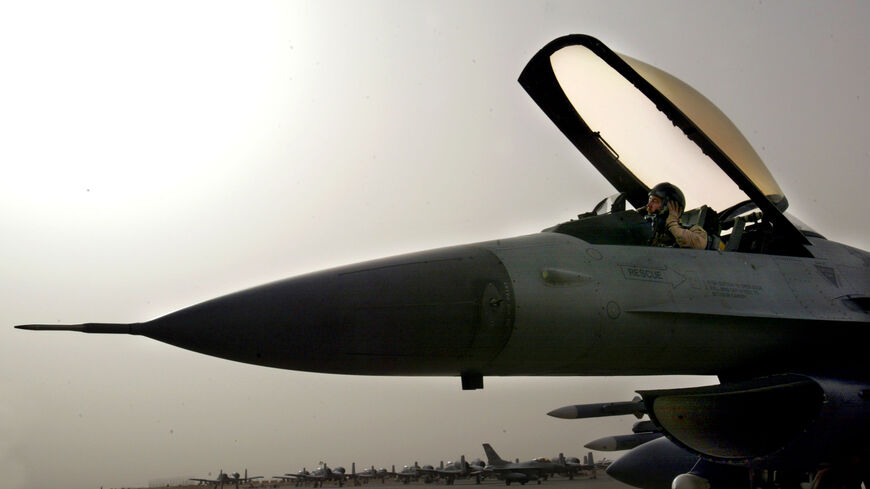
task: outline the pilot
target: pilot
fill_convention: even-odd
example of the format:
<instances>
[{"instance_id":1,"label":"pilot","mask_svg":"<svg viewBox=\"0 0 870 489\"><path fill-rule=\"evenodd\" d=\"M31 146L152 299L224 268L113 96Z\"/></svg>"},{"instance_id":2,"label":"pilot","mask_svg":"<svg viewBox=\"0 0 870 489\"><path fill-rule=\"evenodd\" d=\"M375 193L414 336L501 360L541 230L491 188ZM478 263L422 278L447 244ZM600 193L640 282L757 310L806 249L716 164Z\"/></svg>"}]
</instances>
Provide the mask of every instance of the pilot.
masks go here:
<instances>
[{"instance_id":1,"label":"pilot","mask_svg":"<svg viewBox=\"0 0 870 489\"><path fill-rule=\"evenodd\" d=\"M641 209L652 223L654 235L651 243L653 246L668 247L678 246L683 248L706 249L708 245L708 234L702 227L695 225L689 228L685 228L680 224L679 219L685 207L685 197L678 187L667 182L662 182L650 189L648 202L645 209Z\"/></svg>"}]
</instances>

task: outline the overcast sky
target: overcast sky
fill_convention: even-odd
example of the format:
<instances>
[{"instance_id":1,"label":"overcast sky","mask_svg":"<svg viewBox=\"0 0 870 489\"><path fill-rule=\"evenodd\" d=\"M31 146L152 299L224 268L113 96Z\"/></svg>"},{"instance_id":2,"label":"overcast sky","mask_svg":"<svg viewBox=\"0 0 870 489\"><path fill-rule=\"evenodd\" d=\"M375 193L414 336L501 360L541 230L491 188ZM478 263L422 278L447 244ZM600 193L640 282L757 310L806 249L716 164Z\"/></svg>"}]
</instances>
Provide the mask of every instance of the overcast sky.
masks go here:
<instances>
[{"instance_id":1,"label":"overcast sky","mask_svg":"<svg viewBox=\"0 0 870 489\"><path fill-rule=\"evenodd\" d=\"M515 80L526 62L550 40L569 33L593 34L613 49L671 72L713 100L747 136L789 198L791 212L829 238L868 250L867 198L870 103L870 5L865 2L588 2L572 0L543 2L71 2L7 2L0 6L0 166L0 293L0 486L16 489L145 486L149 479L245 470L266 476L313 467L321 460L333 465L385 466L483 456L481 442L491 442L504 458L584 454L582 444L600 436L627 432L635 418L572 422L546 417L545 412L567 404L631 399L634 389L709 384L712 378L486 378L483 391L461 392L459 378L378 378L300 373L239 364L186 351L141 337L26 332L12 329L16 323L141 322L222 294L304 272L411 251L531 233L577 215L614 191L533 103Z\"/></svg>"}]
</instances>

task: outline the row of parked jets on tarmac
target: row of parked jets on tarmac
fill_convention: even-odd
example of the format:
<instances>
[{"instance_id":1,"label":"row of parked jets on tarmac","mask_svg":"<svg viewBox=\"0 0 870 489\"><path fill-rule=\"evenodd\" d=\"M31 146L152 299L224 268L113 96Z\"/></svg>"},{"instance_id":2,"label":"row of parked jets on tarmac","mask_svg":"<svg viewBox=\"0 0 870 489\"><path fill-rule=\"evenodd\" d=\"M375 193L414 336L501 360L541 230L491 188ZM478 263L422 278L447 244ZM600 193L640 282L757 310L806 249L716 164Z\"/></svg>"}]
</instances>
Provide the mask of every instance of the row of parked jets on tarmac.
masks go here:
<instances>
[{"instance_id":1,"label":"row of parked jets on tarmac","mask_svg":"<svg viewBox=\"0 0 870 489\"><path fill-rule=\"evenodd\" d=\"M392 470L370 468L357 472L353 463L350 475L343 467L330 468L323 462L317 469L310 471L303 469L296 473L288 473L270 478L274 480L293 481L298 486L322 487L324 483L329 482L342 486L347 482L359 485L374 480L379 480L383 483L388 479L395 479L405 484L421 480L428 483L442 481L447 485L452 485L458 479L474 479L477 485L484 479L493 477L504 481L506 485L516 482L523 485L531 481L539 483L554 475L561 475L572 479L576 476L590 473L594 478L596 470L606 468L611 462L605 459L595 463L592 452L580 459L559 454L557 461L542 457L522 462L517 459L513 462L502 459L488 442L482 444L488 461L484 463L480 458L468 462L463 454L459 461L443 463L438 467L427 465L420 466L416 461L412 466L405 465L398 473L393 465ZM222 487L226 484L234 484L237 489L239 485L265 478L261 476L248 476L246 469L243 477L240 473L225 474L221 471L217 479L195 478L189 479L203 484L213 484L214 488Z\"/></svg>"}]
</instances>

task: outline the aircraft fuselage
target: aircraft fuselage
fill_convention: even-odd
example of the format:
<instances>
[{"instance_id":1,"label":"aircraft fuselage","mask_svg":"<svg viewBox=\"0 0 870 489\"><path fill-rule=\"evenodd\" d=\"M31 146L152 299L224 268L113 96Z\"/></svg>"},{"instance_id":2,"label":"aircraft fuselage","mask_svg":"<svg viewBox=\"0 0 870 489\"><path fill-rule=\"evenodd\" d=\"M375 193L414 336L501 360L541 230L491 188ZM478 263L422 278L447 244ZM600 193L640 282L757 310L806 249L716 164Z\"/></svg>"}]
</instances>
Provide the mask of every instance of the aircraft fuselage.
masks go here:
<instances>
[{"instance_id":1,"label":"aircraft fuselage","mask_svg":"<svg viewBox=\"0 0 870 489\"><path fill-rule=\"evenodd\" d=\"M867 314L848 299L868 296L867 253L824 240L814 240L814 258L667 248L591 244L566 234L546 233L409 254L304 275L221 297L148 322L129 325L85 325L83 331L140 334L194 351L238 361L287 369L350 374L393 375L581 375L738 374L788 371L814 373L854 369L859 357L847 351L867 322Z\"/></svg>"}]
</instances>

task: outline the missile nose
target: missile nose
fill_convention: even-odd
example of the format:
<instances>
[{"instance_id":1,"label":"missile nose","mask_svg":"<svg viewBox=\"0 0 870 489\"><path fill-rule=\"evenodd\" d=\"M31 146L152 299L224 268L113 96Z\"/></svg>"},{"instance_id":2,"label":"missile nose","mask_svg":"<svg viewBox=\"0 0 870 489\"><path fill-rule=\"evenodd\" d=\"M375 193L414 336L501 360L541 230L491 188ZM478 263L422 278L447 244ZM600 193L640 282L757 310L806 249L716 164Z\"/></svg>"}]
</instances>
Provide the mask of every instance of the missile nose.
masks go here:
<instances>
[{"instance_id":1,"label":"missile nose","mask_svg":"<svg viewBox=\"0 0 870 489\"><path fill-rule=\"evenodd\" d=\"M479 245L462 246L389 258L300 276L236 293L196 305L143 324L141 334L184 348L228 359L288 369L336 373L383 375L455 375L467 371L484 372L486 366L501 350L509 339L514 313L513 292L507 270L492 252Z\"/></svg>"},{"instance_id":2,"label":"missile nose","mask_svg":"<svg viewBox=\"0 0 870 489\"><path fill-rule=\"evenodd\" d=\"M547 413L547 415L558 418L565 419L576 419L578 416L578 412L576 406L570 405L571 406L566 406L555 409Z\"/></svg>"},{"instance_id":3,"label":"missile nose","mask_svg":"<svg viewBox=\"0 0 870 489\"><path fill-rule=\"evenodd\" d=\"M583 446L591 450L602 451L615 451L617 447L616 439L612 436L604 437L591 441Z\"/></svg>"},{"instance_id":4,"label":"missile nose","mask_svg":"<svg viewBox=\"0 0 870 489\"><path fill-rule=\"evenodd\" d=\"M549 412L548 415L559 418L570 419L614 416L621 415L631 414L640 419L645 414L646 409L640 397L635 397L633 401L621 402L600 403L565 406Z\"/></svg>"}]
</instances>

